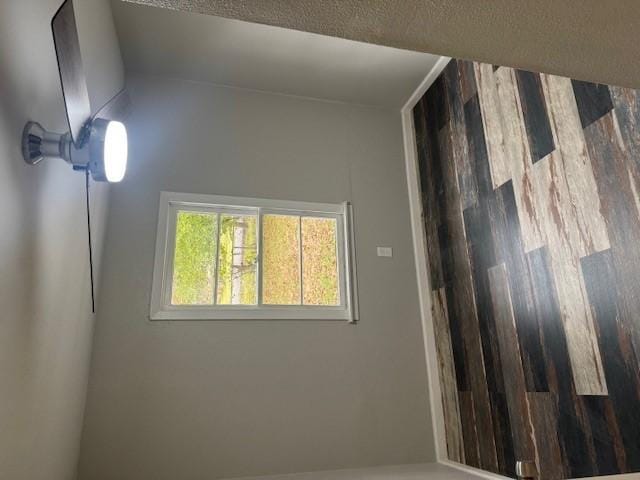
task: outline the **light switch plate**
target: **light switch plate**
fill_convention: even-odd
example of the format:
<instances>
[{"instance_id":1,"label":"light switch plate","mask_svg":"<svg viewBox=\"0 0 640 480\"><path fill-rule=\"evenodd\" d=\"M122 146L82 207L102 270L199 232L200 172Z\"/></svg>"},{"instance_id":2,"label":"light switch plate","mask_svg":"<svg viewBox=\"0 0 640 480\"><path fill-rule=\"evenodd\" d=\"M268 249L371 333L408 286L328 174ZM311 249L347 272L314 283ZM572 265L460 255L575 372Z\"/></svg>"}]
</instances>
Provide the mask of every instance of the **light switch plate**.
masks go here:
<instances>
[{"instance_id":1,"label":"light switch plate","mask_svg":"<svg viewBox=\"0 0 640 480\"><path fill-rule=\"evenodd\" d=\"M393 251L391 247L377 247L377 256L382 257L392 257L393 255Z\"/></svg>"}]
</instances>

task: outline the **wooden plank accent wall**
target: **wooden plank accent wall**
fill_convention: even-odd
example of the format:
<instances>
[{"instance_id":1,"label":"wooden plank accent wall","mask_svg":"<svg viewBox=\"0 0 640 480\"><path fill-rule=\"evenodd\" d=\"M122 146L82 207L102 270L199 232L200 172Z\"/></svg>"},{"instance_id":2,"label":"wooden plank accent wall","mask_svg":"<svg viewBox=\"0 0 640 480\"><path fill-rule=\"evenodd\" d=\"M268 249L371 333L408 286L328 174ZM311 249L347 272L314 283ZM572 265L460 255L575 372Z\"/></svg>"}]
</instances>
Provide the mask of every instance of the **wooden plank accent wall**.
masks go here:
<instances>
[{"instance_id":1,"label":"wooden plank accent wall","mask_svg":"<svg viewBox=\"0 0 640 480\"><path fill-rule=\"evenodd\" d=\"M553 480L640 471L640 92L473 62L452 60L414 109L414 114L434 323L449 459L513 477L515 460L536 460L542 478Z\"/></svg>"},{"instance_id":2,"label":"wooden plank accent wall","mask_svg":"<svg viewBox=\"0 0 640 480\"><path fill-rule=\"evenodd\" d=\"M444 409L444 418L446 426L446 441L448 458L458 462L464 462L465 458L464 453L462 427L460 420L460 413L458 395L450 336L449 320L447 310L445 289L441 288L434 291L432 296L433 316L440 382L442 386L442 401Z\"/></svg>"}]
</instances>

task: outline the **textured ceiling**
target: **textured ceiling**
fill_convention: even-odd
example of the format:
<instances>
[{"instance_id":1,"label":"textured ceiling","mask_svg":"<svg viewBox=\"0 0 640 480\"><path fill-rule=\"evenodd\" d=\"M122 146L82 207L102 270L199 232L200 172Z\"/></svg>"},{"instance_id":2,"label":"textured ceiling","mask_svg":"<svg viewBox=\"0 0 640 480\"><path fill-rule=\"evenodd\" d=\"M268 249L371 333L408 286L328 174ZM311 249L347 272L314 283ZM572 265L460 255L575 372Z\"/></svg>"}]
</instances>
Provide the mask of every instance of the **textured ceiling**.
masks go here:
<instances>
[{"instance_id":1,"label":"textured ceiling","mask_svg":"<svg viewBox=\"0 0 640 480\"><path fill-rule=\"evenodd\" d=\"M142 73L315 98L399 109L406 101L431 69L439 57L424 53L408 51L287 29L223 18L113 1L114 17L127 70Z\"/></svg>"},{"instance_id":2,"label":"textured ceiling","mask_svg":"<svg viewBox=\"0 0 640 480\"><path fill-rule=\"evenodd\" d=\"M134 2L232 18L372 43L568 76L575 78L640 88L640 66L638 51L640 40L640 0L546 0L526 1L504 0L193 0L128 0Z\"/></svg>"}]
</instances>

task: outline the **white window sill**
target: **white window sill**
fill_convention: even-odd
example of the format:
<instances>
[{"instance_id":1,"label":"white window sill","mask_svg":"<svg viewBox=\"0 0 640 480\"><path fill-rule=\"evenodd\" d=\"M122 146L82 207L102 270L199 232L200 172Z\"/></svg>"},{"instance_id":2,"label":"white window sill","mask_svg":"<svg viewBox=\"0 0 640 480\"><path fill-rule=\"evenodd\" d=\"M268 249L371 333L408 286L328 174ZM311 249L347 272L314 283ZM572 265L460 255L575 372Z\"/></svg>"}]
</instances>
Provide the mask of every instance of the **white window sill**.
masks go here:
<instances>
[{"instance_id":1,"label":"white window sill","mask_svg":"<svg viewBox=\"0 0 640 480\"><path fill-rule=\"evenodd\" d=\"M150 318L153 321L181 320L185 321L192 320L318 320L355 322L353 317L348 310L343 307L301 307L261 306L260 308L236 306L212 308L193 306L191 307L168 308L151 313Z\"/></svg>"}]
</instances>

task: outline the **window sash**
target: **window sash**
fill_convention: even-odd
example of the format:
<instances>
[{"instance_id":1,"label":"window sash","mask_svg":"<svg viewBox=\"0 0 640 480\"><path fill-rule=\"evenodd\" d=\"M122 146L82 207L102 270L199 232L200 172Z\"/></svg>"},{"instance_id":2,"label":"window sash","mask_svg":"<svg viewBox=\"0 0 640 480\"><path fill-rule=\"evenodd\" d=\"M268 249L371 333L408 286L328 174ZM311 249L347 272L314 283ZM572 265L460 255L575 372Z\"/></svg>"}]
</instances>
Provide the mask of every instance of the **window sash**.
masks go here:
<instances>
[{"instance_id":1,"label":"window sash","mask_svg":"<svg viewBox=\"0 0 640 480\"><path fill-rule=\"evenodd\" d=\"M185 194L162 192L160 206L150 318L154 320L291 319L357 320L357 304L355 296L355 273L352 248L353 234L351 227L351 209L349 204L324 204ZM217 229L216 256L216 277L213 305L171 305L171 299L175 252L177 215L179 211L187 211L218 214L218 223L222 214L256 216L256 261L257 305L217 305L220 229ZM303 264L303 251L300 247L300 305L263 305L263 217L270 214L298 216L301 230L303 218L328 218L336 220L336 244L339 305L304 305L304 297L302 272ZM298 241L302 244L302 235L300 230Z\"/></svg>"}]
</instances>

